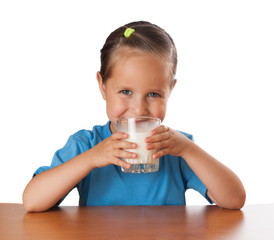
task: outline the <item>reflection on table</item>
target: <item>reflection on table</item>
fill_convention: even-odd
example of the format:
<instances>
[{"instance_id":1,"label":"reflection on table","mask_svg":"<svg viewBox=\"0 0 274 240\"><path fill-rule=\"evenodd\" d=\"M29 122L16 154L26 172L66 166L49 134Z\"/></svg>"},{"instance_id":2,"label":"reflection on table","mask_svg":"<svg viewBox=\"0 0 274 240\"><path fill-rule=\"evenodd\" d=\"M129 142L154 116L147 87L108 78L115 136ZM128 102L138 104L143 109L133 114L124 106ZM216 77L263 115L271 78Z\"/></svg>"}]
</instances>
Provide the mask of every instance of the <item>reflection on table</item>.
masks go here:
<instances>
[{"instance_id":1,"label":"reflection on table","mask_svg":"<svg viewBox=\"0 0 274 240\"><path fill-rule=\"evenodd\" d=\"M274 239L274 234L272 230L272 218L274 211L274 204L245 206L242 210L229 210L220 208L216 206L111 206L89 207L59 207L43 213L26 213L21 204L0 204L0 239L233 239Z\"/></svg>"}]
</instances>

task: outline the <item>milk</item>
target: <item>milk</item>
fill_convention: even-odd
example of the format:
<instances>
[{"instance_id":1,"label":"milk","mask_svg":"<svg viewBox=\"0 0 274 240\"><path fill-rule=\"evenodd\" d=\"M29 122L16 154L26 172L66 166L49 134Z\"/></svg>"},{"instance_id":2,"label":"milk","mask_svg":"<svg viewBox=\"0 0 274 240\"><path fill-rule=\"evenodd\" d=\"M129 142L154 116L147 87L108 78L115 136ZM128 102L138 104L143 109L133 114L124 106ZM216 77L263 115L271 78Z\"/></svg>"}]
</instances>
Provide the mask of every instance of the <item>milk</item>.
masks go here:
<instances>
[{"instance_id":1,"label":"milk","mask_svg":"<svg viewBox=\"0 0 274 240\"><path fill-rule=\"evenodd\" d=\"M150 131L146 131L148 132L128 132L129 136L126 140L137 144L137 148L135 149L126 149L127 151L137 153L137 158L133 159L125 159L123 160L131 164L157 164L159 159L153 159L153 154L157 152L157 150L156 149L152 150L147 150L146 147L145 138L149 136L150 136Z\"/></svg>"},{"instance_id":2,"label":"milk","mask_svg":"<svg viewBox=\"0 0 274 240\"><path fill-rule=\"evenodd\" d=\"M124 117L117 120L117 130L120 132L124 132L128 133L129 137L124 140L135 143L137 144L137 148L133 149L125 149L126 151L133 152L137 154L137 158L133 159L123 158L121 159L131 164L131 166L129 169L121 167L121 170L126 173L150 173L158 171L159 167L159 159L152 159L153 154L157 152L157 150L146 150L145 145L146 147L145 138L150 136L150 130L154 129L160 125L161 121L159 118L142 116L138 116L136 117L126 118Z\"/></svg>"}]
</instances>

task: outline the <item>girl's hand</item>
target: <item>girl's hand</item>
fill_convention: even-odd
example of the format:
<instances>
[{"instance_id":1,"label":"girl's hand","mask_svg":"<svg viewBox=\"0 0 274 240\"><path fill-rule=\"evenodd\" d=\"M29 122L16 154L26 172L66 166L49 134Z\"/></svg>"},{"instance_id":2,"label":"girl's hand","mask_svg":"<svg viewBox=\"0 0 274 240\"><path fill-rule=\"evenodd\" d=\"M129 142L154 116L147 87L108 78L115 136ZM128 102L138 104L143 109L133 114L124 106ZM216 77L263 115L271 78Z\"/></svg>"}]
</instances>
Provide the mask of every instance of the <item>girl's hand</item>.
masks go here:
<instances>
[{"instance_id":1,"label":"girl's hand","mask_svg":"<svg viewBox=\"0 0 274 240\"><path fill-rule=\"evenodd\" d=\"M119 158L119 157L124 158L128 158L133 159L137 157L136 153L129 152L123 149L133 149L137 147L136 143L129 142L122 140L128 138L128 133L116 132L109 137L105 139L101 142L89 150L92 155L92 157L90 154L90 157L94 163L96 168L104 167L108 165L113 164L120 166L124 168L130 168L131 164L127 163Z\"/></svg>"},{"instance_id":2,"label":"girl's hand","mask_svg":"<svg viewBox=\"0 0 274 240\"><path fill-rule=\"evenodd\" d=\"M151 136L146 138L145 141L147 144L146 146L147 150L151 150L155 149L160 150L152 156L154 157L152 158L158 158L167 154L169 154L175 156L182 156L184 151L189 143L192 141L190 140L182 134L170 128L163 125L161 125L151 131Z\"/></svg>"},{"instance_id":3,"label":"girl's hand","mask_svg":"<svg viewBox=\"0 0 274 240\"><path fill-rule=\"evenodd\" d=\"M153 155L153 158L157 158L167 154L183 157L186 162L193 171L206 187L207 189L207 195L218 205L225 208L234 209L238 209L242 208L245 202L246 195L245 190L240 180L237 175L224 165L214 158L185 136L180 133L162 125L151 131L151 136L146 138L145 141L147 143L146 147L148 150L157 149L161 149Z\"/></svg>"}]
</instances>

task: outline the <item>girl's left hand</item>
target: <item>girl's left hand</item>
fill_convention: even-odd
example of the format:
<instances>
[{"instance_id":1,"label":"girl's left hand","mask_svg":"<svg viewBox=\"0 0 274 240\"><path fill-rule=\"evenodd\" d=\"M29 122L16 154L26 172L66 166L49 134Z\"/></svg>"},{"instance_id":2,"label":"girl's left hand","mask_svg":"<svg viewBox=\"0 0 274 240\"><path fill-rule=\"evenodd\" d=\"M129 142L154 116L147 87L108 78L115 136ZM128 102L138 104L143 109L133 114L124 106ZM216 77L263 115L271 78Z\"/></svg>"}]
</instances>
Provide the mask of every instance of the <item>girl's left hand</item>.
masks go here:
<instances>
[{"instance_id":1,"label":"girl's left hand","mask_svg":"<svg viewBox=\"0 0 274 240\"><path fill-rule=\"evenodd\" d=\"M146 148L147 150L151 150L155 149L159 150L157 153L153 154L153 158L158 158L167 154L169 154L175 156L182 156L187 147L190 143L193 143L188 138L179 132L176 131L166 126L162 125L151 131L151 136L146 138L145 141L147 143Z\"/></svg>"}]
</instances>

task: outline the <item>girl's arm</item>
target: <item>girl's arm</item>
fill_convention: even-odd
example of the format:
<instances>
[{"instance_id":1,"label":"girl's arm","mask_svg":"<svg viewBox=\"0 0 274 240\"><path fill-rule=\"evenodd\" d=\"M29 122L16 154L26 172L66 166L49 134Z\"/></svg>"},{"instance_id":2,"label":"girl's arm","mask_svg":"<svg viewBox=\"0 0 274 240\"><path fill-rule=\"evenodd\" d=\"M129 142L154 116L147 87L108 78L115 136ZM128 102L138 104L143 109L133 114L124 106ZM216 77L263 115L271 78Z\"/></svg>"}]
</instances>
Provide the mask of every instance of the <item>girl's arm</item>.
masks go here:
<instances>
[{"instance_id":1,"label":"girl's arm","mask_svg":"<svg viewBox=\"0 0 274 240\"><path fill-rule=\"evenodd\" d=\"M95 167L93 162L90 159L89 155L93 154L87 151L58 166L43 172L35 176L29 183L26 187L23 194L23 204L26 211L31 212L38 212L47 210L53 206L64 196Z\"/></svg>"},{"instance_id":2,"label":"girl's arm","mask_svg":"<svg viewBox=\"0 0 274 240\"><path fill-rule=\"evenodd\" d=\"M181 157L185 159L185 160L198 177L204 184L208 189L207 193L211 200L219 206L226 208L233 209L238 209L242 208L245 202L246 194L243 185L237 175L224 165L211 156L198 146L187 138L185 139L186 145L186 149L182 152Z\"/></svg>"},{"instance_id":3,"label":"girl's arm","mask_svg":"<svg viewBox=\"0 0 274 240\"><path fill-rule=\"evenodd\" d=\"M177 156L181 156L204 184L208 190L207 194L216 204L222 207L232 209L239 209L244 206L246 194L243 185L238 177L228 168L207 153L189 139L182 134L162 125L151 132L152 136L146 139L147 145L147 149L161 149L153 156L157 158L167 154Z\"/></svg>"},{"instance_id":4,"label":"girl's arm","mask_svg":"<svg viewBox=\"0 0 274 240\"><path fill-rule=\"evenodd\" d=\"M26 211L31 212L36 212L45 211L52 207L90 172L95 168L102 167L113 164L126 168L130 168L130 164L123 161L118 157L127 158L136 158L136 154L121 150L124 149L131 149L136 148L136 144L125 141L119 141L128 137L128 134L119 133L115 133L92 148L87 151L82 153L68 161L58 166L43 172L35 176L26 187L23 194L23 204Z\"/></svg>"}]
</instances>

